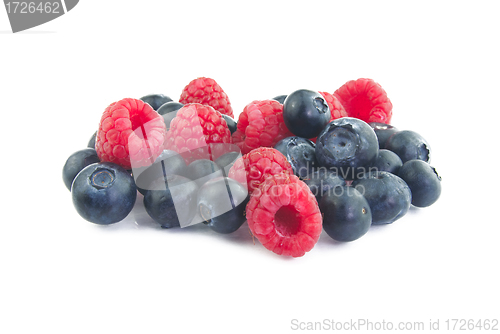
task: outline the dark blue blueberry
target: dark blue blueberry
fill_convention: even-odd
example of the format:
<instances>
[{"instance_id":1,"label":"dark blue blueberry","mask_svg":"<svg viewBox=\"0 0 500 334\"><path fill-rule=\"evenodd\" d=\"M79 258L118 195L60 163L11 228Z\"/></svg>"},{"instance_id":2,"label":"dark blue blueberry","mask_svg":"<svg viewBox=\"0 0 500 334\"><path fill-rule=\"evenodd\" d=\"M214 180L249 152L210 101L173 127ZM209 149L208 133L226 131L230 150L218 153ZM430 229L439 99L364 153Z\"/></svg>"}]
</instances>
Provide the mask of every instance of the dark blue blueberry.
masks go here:
<instances>
[{"instance_id":1,"label":"dark blue blueberry","mask_svg":"<svg viewBox=\"0 0 500 334\"><path fill-rule=\"evenodd\" d=\"M398 155L391 151L384 149L380 149L377 157L369 169L376 171L384 171L392 173L397 174L400 168L403 164L401 160Z\"/></svg>"},{"instance_id":2,"label":"dark blue blueberry","mask_svg":"<svg viewBox=\"0 0 500 334\"><path fill-rule=\"evenodd\" d=\"M427 163L421 160L416 159L405 162L400 169L398 174L408 185L412 193L412 204L417 207L426 207L431 205L437 201L441 193L441 178L435 169Z\"/></svg>"},{"instance_id":3,"label":"dark blue blueberry","mask_svg":"<svg viewBox=\"0 0 500 334\"><path fill-rule=\"evenodd\" d=\"M282 153L287 159L296 175L300 177L305 177L311 173L313 169L317 164L315 154L315 143L309 140L301 137L294 136L285 138L278 142L274 147L274 148Z\"/></svg>"},{"instance_id":4,"label":"dark blue blueberry","mask_svg":"<svg viewBox=\"0 0 500 334\"><path fill-rule=\"evenodd\" d=\"M158 108L157 112L163 117L167 130L170 129L170 124L173 118L177 115L177 111L185 105L182 104L177 102L171 101L166 103L165 103Z\"/></svg>"},{"instance_id":5,"label":"dark blue blueberry","mask_svg":"<svg viewBox=\"0 0 500 334\"><path fill-rule=\"evenodd\" d=\"M220 167L214 162L210 160L206 159L200 159L192 162L188 165L186 172L186 176L197 183L198 187L200 187L206 182L211 179L223 176Z\"/></svg>"},{"instance_id":6,"label":"dark blue blueberry","mask_svg":"<svg viewBox=\"0 0 500 334\"><path fill-rule=\"evenodd\" d=\"M346 184L345 180L336 173L330 171L325 168L317 168L305 178L303 180L308 186L311 191L315 196L318 203L319 203L323 195L327 193L332 192L335 187L341 186L345 186Z\"/></svg>"},{"instance_id":7,"label":"dark blue blueberry","mask_svg":"<svg viewBox=\"0 0 500 334\"><path fill-rule=\"evenodd\" d=\"M100 161L94 148L86 148L73 153L67 160L63 168L62 175L65 186L71 191L71 186L74 179L81 170L87 166L91 164L96 163Z\"/></svg>"},{"instance_id":8,"label":"dark blue blueberry","mask_svg":"<svg viewBox=\"0 0 500 334\"><path fill-rule=\"evenodd\" d=\"M88 148L92 148L95 149L95 143L97 134L97 130L91 137L89 141L87 146Z\"/></svg>"},{"instance_id":9,"label":"dark blue blueberry","mask_svg":"<svg viewBox=\"0 0 500 334\"><path fill-rule=\"evenodd\" d=\"M391 173L382 171L380 172L372 172L366 173L351 184L363 195L370 205L372 216L372 224L376 225L387 224L391 223L404 216L408 211L411 204L412 195L409 187L402 179Z\"/></svg>"},{"instance_id":10,"label":"dark blue blueberry","mask_svg":"<svg viewBox=\"0 0 500 334\"><path fill-rule=\"evenodd\" d=\"M224 154L215 160L215 162L220 168L223 171L224 175L222 176L227 176L229 173L230 168L231 168L236 160L240 157L241 157L241 153L239 152L229 152Z\"/></svg>"},{"instance_id":11,"label":"dark blue blueberry","mask_svg":"<svg viewBox=\"0 0 500 334\"><path fill-rule=\"evenodd\" d=\"M198 187L195 182L185 177L176 175L167 175L165 179L159 179L153 182L149 189L146 193L143 200L144 206L146 211L150 217L164 228L184 227L189 225L195 216Z\"/></svg>"},{"instance_id":12,"label":"dark blue blueberry","mask_svg":"<svg viewBox=\"0 0 500 334\"><path fill-rule=\"evenodd\" d=\"M273 98L273 100L275 100L281 103L282 105L287 97L287 95L280 95Z\"/></svg>"},{"instance_id":13,"label":"dark blue blueberry","mask_svg":"<svg viewBox=\"0 0 500 334\"><path fill-rule=\"evenodd\" d=\"M222 116L226 122L227 125L229 129L231 134L233 134L237 129L237 122L231 117L227 115L223 114L222 115Z\"/></svg>"},{"instance_id":14,"label":"dark blue blueberry","mask_svg":"<svg viewBox=\"0 0 500 334\"><path fill-rule=\"evenodd\" d=\"M155 180L159 179L163 180L166 175L185 175L187 168L185 161L179 153L171 150L164 150L151 166L138 168L134 168L133 171L134 178L139 192L144 195L149 187Z\"/></svg>"},{"instance_id":15,"label":"dark blue blueberry","mask_svg":"<svg viewBox=\"0 0 500 334\"><path fill-rule=\"evenodd\" d=\"M132 177L125 169L113 163L105 162L101 163L95 163L86 167L78 174L73 183L71 192L73 203L78 213L85 219L93 223L105 225L115 223L124 219L131 211L135 203L137 194L136 186Z\"/></svg>"},{"instance_id":16,"label":"dark blue blueberry","mask_svg":"<svg viewBox=\"0 0 500 334\"><path fill-rule=\"evenodd\" d=\"M377 138L373 129L365 122L356 118L348 117L343 117L330 122L319 135L316 142L316 159L321 167L325 167L332 171L336 172L345 179L354 179L360 174L366 172L368 168L374 161L377 156L379 151Z\"/></svg>"},{"instance_id":17,"label":"dark blue blueberry","mask_svg":"<svg viewBox=\"0 0 500 334\"><path fill-rule=\"evenodd\" d=\"M283 116L284 122L287 127L294 135L305 138L313 138L317 136L330 121L331 113L328 104L322 95L316 91L301 89L289 94L285 100L283 106Z\"/></svg>"},{"instance_id":18,"label":"dark blue blueberry","mask_svg":"<svg viewBox=\"0 0 500 334\"><path fill-rule=\"evenodd\" d=\"M197 200L197 206L201 217L206 221L203 222L216 232L226 234L236 231L246 220L245 213L245 209L249 199L249 195L247 189L238 182L230 178L224 177L220 177L207 182L199 189Z\"/></svg>"},{"instance_id":19,"label":"dark blue blueberry","mask_svg":"<svg viewBox=\"0 0 500 334\"><path fill-rule=\"evenodd\" d=\"M149 94L151 95L147 95L140 98L143 102L148 103L154 110L158 110L162 105L168 102L172 101L173 100L169 97L165 95L161 94Z\"/></svg>"},{"instance_id":20,"label":"dark blue blueberry","mask_svg":"<svg viewBox=\"0 0 500 334\"><path fill-rule=\"evenodd\" d=\"M371 225L372 216L369 204L359 191L352 187L335 187L333 191L323 196L319 204L320 210L323 215L323 228L328 235L333 239L339 241L352 241L357 239L367 233Z\"/></svg>"},{"instance_id":21,"label":"dark blue blueberry","mask_svg":"<svg viewBox=\"0 0 500 334\"><path fill-rule=\"evenodd\" d=\"M427 162L431 161L430 160L431 148L427 142L422 136L417 133L413 131L406 130L397 132L388 139L386 143L385 148L392 151L398 155L401 159L403 163L410 160L417 159Z\"/></svg>"},{"instance_id":22,"label":"dark blue blueberry","mask_svg":"<svg viewBox=\"0 0 500 334\"><path fill-rule=\"evenodd\" d=\"M399 131L399 130L391 125L383 123L375 122L370 122L372 123L368 123L374 130L378 140L380 149L384 149L385 148L385 144L390 136Z\"/></svg>"}]
</instances>

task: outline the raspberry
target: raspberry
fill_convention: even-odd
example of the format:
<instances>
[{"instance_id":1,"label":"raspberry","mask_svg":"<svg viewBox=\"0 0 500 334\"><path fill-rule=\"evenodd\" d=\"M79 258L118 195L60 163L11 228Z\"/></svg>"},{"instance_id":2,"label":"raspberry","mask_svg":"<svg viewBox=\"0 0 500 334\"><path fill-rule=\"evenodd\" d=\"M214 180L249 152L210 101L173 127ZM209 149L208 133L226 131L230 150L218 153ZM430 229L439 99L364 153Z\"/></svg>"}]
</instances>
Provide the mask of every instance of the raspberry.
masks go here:
<instances>
[{"instance_id":1,"label":"raspberry","mask_svg":"<svg viewBox=\"0 0 500 334\"><path fill-rule=\"evenodd\" d=\"M160 155L163 150L163 144L165 139L166 129L163 119L150 105L140 100L130 98L126 98L117 102L110 104L105 110L101 118L96 138L95 148L100 160L115 163L127 169L134 167L149 166Z\"/></svg>"},{"instance_id":2,"label":"raspberry","mask_svg":"<svg viewBox=\"0 0 500 334\"><path fill-rule=\"evenodd\" d=\"M283 105L274 100L264 100L260 101L253 101L247 105L239 116L237 126L237 130L233 135L233 141L241 150L242 154L247 154L252 150L259 147L272 147L282 139L293 135L287 128L283 120Z\"/></svg>"},{"instance_id":3,"label":"raspberry","mask_svg":"<svg viewBox=\"0 0 500 334\"><path fill-rule=\"evenodd\" d=\"M173 118L170 124L170 129L167 133L165 144L165 148L182 154L186 161L188 163L197 159L209 159L211 155L215 153L213 151L224 145L216 145L220 143L228 144L232 143L230 130L227 126L226 122L220 113L216 111L210 106L204 105L197 103L187 104L178 111L176 117Z\"/></svg>"},{"instance_id":4,"label":"raspberry","mask_svg":"<svg viewBox=\"0 0 500 334\"><path fill-rule=\"evenodd\" d=\"M306 184L296 176L282 173L268 178L252 195L246 209L246 216L250 230L253 234L262 244L266 248L279 255L299 257L312 249L317 242L322 231L322 217L316 199Z\"/></svg>"},{"instance_id":5,"label":"raspberry","mask_svg":"<svg viewBox=\"0 0 500 334\"><path fill-rule=\"evenodd\" d=\"M371 79L361 78L359 79L349 81L334 92L334 96L336 96L347 112L348 116L358 118L368 123L371 122L376 122L389 124L392 116L392 104L383 88L377 83Z\"/></svg>"},{"instance_id":6,"label":"raspberry","mask_svg":"<svg viewBox=\"0 0 500 334\"><path fill-rule=\"evenodd\" d=\"M283 154L274 148L261 147L251 151L248 153L237 159L229 171L228 176L247 186L248 190L250 194L264 182L269 177L283 172L292 175L293 171L292 167Z\"/></svg>"},{"instance_id":7,"label":"raspberry","mask_svg":"<svg viewBox=\"0 0 500 334\"><path fill-rule=\"evenodd\" d=\"M325 92L319 92L325 99L330 109L331 113L331 115L330 122L334 120L339 118L348 116L347 113L342 105L338 99L333 95L329 93Z\"/></svg>"},{"instance_id":8,"label":"raspberry","mask_svg":"<svg viewBox=\"0 0 500 334\"><path fill-rule=\"evenodd\" d=\"M200 77L190 82L183 90L179 102L183 104L194 103L198 103L210 106L221 113L234 118L231 104L227 95L216 82L216 81L210 78Z\"/></svg>"}]
</instances>

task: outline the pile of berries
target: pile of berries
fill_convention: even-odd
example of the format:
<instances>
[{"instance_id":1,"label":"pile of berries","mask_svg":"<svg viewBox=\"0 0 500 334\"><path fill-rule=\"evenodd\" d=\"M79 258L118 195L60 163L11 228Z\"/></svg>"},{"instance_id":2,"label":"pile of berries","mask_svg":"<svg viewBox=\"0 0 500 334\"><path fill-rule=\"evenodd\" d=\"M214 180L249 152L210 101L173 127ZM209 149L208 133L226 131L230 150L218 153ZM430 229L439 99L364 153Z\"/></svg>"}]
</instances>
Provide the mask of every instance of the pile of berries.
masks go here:
<instances>
[{"instance_id":1,"label":"pile of berries","mask_svg":"<svg viewBox=\"0 0 500 334\"><path fill-rule=\"evenodd\" d=\"M411 206L426 207L436 202L441 192L441 179L430 163L431 149L426 140L416 132L399 130L389 124L392 116L392 104L381 86L372 80L364 78L347 82L332 94L302 89L270 99L253 101L244 107L236 123L228 96L212 78L197 78L184 87L178 103L161 94L146 95L140 99L126 98L111 104L104 110L98 128L86 148L71 155L63 168L63 181L70 191L75 208L84 219L97 224L118 223L132 211L139 192L143 197L144 208L152 219L164 228L185 227L202 222L218 233L233 233L247 221L250 231L264 247L280 255L298 257L313 249L323 230L336 241L353 241L366 234L371 225L390 224L404 216Z\"/></svg>"}]
</instances>

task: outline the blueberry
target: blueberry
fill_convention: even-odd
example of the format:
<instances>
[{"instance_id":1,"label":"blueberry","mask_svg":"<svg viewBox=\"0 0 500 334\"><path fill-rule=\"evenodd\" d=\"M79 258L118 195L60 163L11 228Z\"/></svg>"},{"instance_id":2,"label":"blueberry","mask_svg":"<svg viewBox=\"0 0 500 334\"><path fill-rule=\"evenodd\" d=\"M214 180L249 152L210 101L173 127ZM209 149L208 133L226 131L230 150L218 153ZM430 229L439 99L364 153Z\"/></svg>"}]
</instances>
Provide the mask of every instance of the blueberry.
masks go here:
<instances>
[{"instance_id":1,"label":"blueberry","mask_svg":"<svg viewBox=\"0 0 500 334\"><path fill-rule=\"evenodd\" d=\"M368 123L374 130L378 140L380 149L384 149L388 138L393 134L399 131L398 129L391 125L383 123L375 122L370 122L372 123Z\"/></svg>"},{"instance_id":2,"label":"blueberry","mask_svg":"<svg viewBox=\"0 0 500 334\"><path fill-rule=\"evenodd\" d=\"M316 197L318 203L319 203L323 195L327 193L332 192L335 187L340 186L345 186L346 184L345 180L336 173L328 170L325 168L318 168L312 172L305 178L303 180L308 186L311 191Z\"/></svg>"},{"instance_id":3,"label":"blueberry","mask_svg":"<svg viewBox=\"0 0 500 334\"><path fill-rule=\"evenodd\" d=\"M273 147L281 152L287 159L296 175L300 177L305 177L312 172L313 168L317 165L315 154L315 143L307 139L301 137L291 136L293 137L288 137L281 140Z\"/></svg>"},{"instance_id":4,"label":"blueberry","mask_svg":"<svg viewBox=\"0 0 500 334\"><path fill-rule=\"evenodd\" d=\"M214 162L210 160L206 159L201 159L191 162L188 166L186 172L186 176L197 183L198 187L200 187L206 182L211 179L222 176L222 172L219 166Z\"/></svg>"},{"instance_id":5,"label":"blueberry","mask_svg":"<svg viewBox=\"0 0 500 334\"><path fill-rule=\"evenodd\" d=\"M216 232L226 234L236 231L245 221L245 209L249 199L249 195L247 189L238 182L230 178L224 177L220 177L206 182L200 189L198 193L197 202L198 209L201 217L206 221L203 222Z\"/></svg>"},{"instance_id":6,"label":"blueberry","mask_svg":"<svg viewBox=\"0 0 500 334\"><path fill-rule=\"evenodd\" d=\"M147 95L140 98L143 102L148 103L154 110L158 110L162 105L168 102L172 101L173 100L169 97L162 94L149 94L151 95Z\"/></svg>"},{"instance_id":7,"label":"blueberry","mask_svg":"<svg viewBox=\"0 0 500 334\"><path fill-rule=\"evenodd\" d=\"M93 223L105 225L115 223L124 219L131 211L136 201L137 191L133 178L124 168L113 163L104 162L102 163L94 163L84 168L75 178L72 185L71 191L73 203L78 213L85 219Z\"/></svg>"},{"instance_id":8,"label":"blueberry","mask_svg":"<svg viewBox=\"0 0 500 334\"><path fill-rule=\"evenodd\" d=\"M95 145L97 133L97 130L91 137L87 145L88 148L92 148L95 149Z\"/></svg>"},{"instance_id":9,"label":"blueberry","mask_svg":"<svg viewBox=\"0 0 500 334\"><path fill-rule=\"evenodd\" d=\"M224 174L226 177L229 173L230 168L231 168L236 160L240 157L241 157L241 153L239 152L229 152L224 154L215 160L216 165L217 164Z\"/></svg>"},{"instance_id":10,"label":"blueberry","mask_svg":"<svg viewBox=\"0 0 500 334\"><path fill-rule=\"evenodd\" d=\"M398 155L401 159L403 163L410 160L417 159L427 162L431 161L430 160L430 156L431 150L429 145L425 139L420 135L413 131L406 130L397 132L388 139L386 143L385 148L392 151Z\"/></svg>"},{"instance_id":11,"label":"blueberry","mask_svg":"<svg viewBox=\"0 0 500 334\"><path fill-rule=\"evenodd\" d=\"M231 117L227 115L223 114L221 114L224 119L225 120L227 125L229 129L231 134L233 134L237 129L237 122Z\"/></svg>"},{"instance_id":12,"label":"blueberry","mask_svg":"<svg viewBox=\"0 0 500 334\"><path fill-rule=\"evenodd\" d=\"M287 96L283 104L283 116L284 122L287 127L294 135L305 138L315 138L330 121L331 113L327 103L323 96L319 93L320 92L302 89L294 92Z\"/></svg>"},{"instance_id":13,"label":"blueberry","mask_svg":"<svg viewBox=\"0 0 500 334\"><path fill-rule=\"evenodd\" d=\"M410 160L404 163L400 169L398 174L408 185L412 193L412 204L417 207L426 207L431 205L437 201L441 193L441 178L435 169L427 163L421 160L416 159L414 160Z\"/></svg>"},{"instance_id":14,"label":"blueberry","mask_svg":"<svg viewBox=\"0 0 500 334\"><path fill-rule=\"evenodd\" d=\"M287 97L287 95L280 95L273 98L273 100L275 100L281 103L282 105Z\"/></svg>"},{"instance_id":15,"label":"blueberry","mask_svg":"<svg viewBox=\"0 0 500 334\"><path fill-rule=\"evenodd\" d=\"M403 164L401 160L398 155L391 151L384 149L380 149L377 157L374 161L370 169L373 169L375 171L384 171L389 172L393 174L397 174L400 168Z\"/></svg>"},{"instance_id":16,"label":"blueberry","mask_svg":"<svg viewBox=\"0 0 500 334\"><path fill-rule=\"evenodd\" d=\"M377 138L373 129L365 122L356 118L348 117L343 117L330 122L319 135L316 142L316 158L320 166L325 167L340 174L345 179L355 179L358 174L363 174L374 161L377 156L379 151Z\"/></svg>"},{"instance_id":17,"label":"blueberry","mask_svg":"<svg viewBox=\"0 0 500 334\"><path fill-rule=\"evenodd\" d=\"M371 225L372 214L367 200L355 188L343 186L334 188L334 191L324 195L321 200L319 206L323 216L323 228L328 235L333 239L339 241L352 241L357 239L367 233Z\"/></svg>"},{"instance_id":18,"label":"blueberry","mask_svg":"<svg viewBox=\"0 0 500 334\"><path fill-rule=\"evenodd\" d=\"M164 176L169 175L179 175L181 176L185 175L187 167L185 161L179 153L171 150L164 150L151 166L138 168L133 168L133 173L136 183L139 192L144 195L149 187L155 180L159 179L163 180Z\"/></svg>"},{"instance_id":19,"label":"blueberry","mask_svg":"<svg viewBox=\"0 0 500 334\"><path fill-rule=\"evenodd\" d=\"M150 189L146 193L143 200L144 206L146 211L150 217L164 228L171 228L189 225L194 217L196 212L196 203L198 188L195 182L185 177L176 175L168 175L163 179L158 179L151 184Z\"/></svg>"},{"instance_id":20,"label":"blueberry","mask_svg":"<svg viewBox=\"0 0 500 334\"><path fill-rule=\"evenodd\" d=\"M177 111L185 105L182 104L177 102L171 101L166 103L165 103L158 108L157 112L163 117L167 130L170 129L170 124L173 118L177 115Z\"/></svg>"},{"instance_id":21,"label":"blueberry","mask_svg":"<svg viewBox=\"0 0 500 334\"><path fill-rule=\"evenodd\" d=\"M95 149L91 148L86 148L73 153L67 160L63 168L62 175L65 186L71 191L71 186L74 179L81 170L87 166L91 164L96 163L100 161L98 157Z\"/></svg>"},{"instance_id":22,"label":"blueberry","mask_svg":"<svg viewBox=\"0 0 500 334\"><path fill-rule=\"evenodd\" d=\"M369 203L372 215L372 224L376 225L392 223L405 215L408 211L411 204L412 195L409 187L402 179L395 175L388 172L380 171L378 172L370 172L366 173L361 177L353 182L352 186L356 188L365 198Z\"/></svg>"}]
</instances>

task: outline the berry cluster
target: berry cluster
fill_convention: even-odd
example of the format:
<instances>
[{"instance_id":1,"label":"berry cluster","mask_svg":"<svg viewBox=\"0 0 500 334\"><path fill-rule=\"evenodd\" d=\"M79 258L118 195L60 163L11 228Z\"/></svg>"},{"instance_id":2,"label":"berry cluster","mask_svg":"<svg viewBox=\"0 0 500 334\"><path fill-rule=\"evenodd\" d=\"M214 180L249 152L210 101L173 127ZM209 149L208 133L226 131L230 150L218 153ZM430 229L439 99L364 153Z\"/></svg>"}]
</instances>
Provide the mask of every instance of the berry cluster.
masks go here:
<instances>
[{"instance_id":1,"label":"berry cluster","mask_svg":"<svg viewBox=\"0 0 500 334\"><path fill-rule=\"evenodd\" d=\"M250 231L264 247L280 255L300 257L313 248L323 230L336 241L353 241L366 234L371 225L390 224L404 216L411 206L426 207L436 202L441 192L441 179L430 163L431 149L426 140L416 132L399 130L389 124L392 117L392 105L386 93L378 83L364 78L347 82L332 94L302 89L270 99L252 101L241 111L237 123L233 118L233 111L227 95L212 78L197 78L184 87L178 103L165 95L153 94L138 99L128 98L110 104L104 111L97 129L86 148L71 155L63 168L63 181L71 193L75 208L84 219L97 224L111 224L121 221L132 211L139 192L143 197L144 208L151 218L163 228L183 227L202 222L216 232L228 234L238 230L247 220Z\"/></svg>"}]
</instances>

